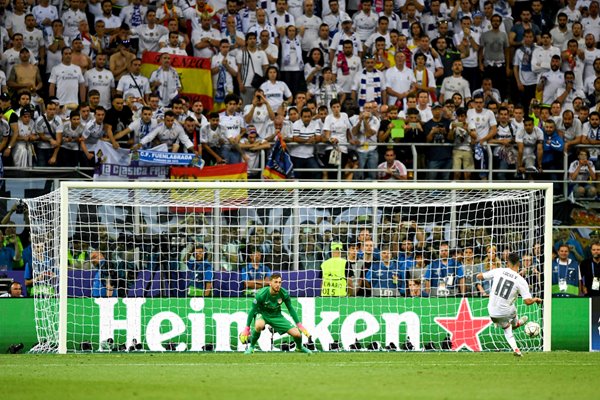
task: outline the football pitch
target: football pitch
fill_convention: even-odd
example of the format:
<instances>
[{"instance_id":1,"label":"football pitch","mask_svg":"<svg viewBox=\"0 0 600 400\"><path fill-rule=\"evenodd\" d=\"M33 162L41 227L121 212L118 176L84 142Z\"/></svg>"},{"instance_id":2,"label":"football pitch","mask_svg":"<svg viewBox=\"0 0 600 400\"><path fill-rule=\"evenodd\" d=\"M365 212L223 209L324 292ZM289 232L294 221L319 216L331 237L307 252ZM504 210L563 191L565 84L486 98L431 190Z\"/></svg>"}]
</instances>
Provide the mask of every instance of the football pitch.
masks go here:
<instances>
[{"instance_id":1,"label":"football pitch","mask_svg":"<svg viewBox=\"0 0 600 400\"><path fill-rule=\"evenodd\" d=\"M52 355L0 355L0 378L4 399L208 399L362 399L386 399L399 398L422 399L502 399L521 398L544 399L592 399L597 394L600 369L600 353L530 353L519 359L508 353L383 353L317 353L309 356L297 353L213 354L175 354L171 353Z\"/></svg>"}]
</instances>

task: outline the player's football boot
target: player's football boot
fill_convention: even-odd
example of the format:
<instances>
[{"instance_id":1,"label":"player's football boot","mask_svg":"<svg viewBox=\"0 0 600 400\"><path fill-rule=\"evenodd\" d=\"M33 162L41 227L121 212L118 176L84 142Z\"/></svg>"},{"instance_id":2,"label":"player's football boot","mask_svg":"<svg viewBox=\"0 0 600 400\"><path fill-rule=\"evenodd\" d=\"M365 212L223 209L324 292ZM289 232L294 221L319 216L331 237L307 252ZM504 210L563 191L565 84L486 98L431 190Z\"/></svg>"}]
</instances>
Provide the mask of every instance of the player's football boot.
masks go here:
<instances>
[{"instance_id":1,"label":"player's football boot","mask_svg":"<svg viewBox=\"0 0 600 400\"><path fill-rule=\"evenodd\" d=\"M521 351L517 348L518 349L515 349L513 354L514 354L515 357L523 357L523 355Z\"/></svg>"},{"instance_id":2,"label":"player's football boot","mask_svg":"<svg viewBox=\"0 0 600 400\"><path fill-rule=\"evenodd\" d=\"M308 354L312 354L313 352L304 346L299 347L301 348L296 348L296 351L299 352L305 353Z\"/></svg>"},{"instance_id":3,"label":"player's football boot","mask_svg":"<svg viewBox=\"0 0 600 400\"><path fill-rule=\"evenodd\" d=\"M517 322L517 324L512 328L518 328L525 325L528 320L528 317L526 316L522 316Z\"/></svg>"},{"instance_id":4,"label":"player's football boot","mask_svg":"<svg viewBox=\"0 0 600 400\"><path fill-rule=\"evenodd\" d=\"M247 346L249 347L245 350L244 354L253 354L255 350L255 347L253 346Z\"/></svg>"}]
</instances>

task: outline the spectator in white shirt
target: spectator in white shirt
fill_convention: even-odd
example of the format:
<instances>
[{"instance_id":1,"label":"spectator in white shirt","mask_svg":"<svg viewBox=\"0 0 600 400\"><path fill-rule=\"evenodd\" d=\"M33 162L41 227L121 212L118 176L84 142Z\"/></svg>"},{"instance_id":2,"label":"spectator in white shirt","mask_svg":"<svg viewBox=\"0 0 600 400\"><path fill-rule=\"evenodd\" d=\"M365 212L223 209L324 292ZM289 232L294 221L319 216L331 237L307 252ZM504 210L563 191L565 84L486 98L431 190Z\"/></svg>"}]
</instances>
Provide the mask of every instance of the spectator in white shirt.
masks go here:
<instances>
[{"instance_id":1,"label":"spectator in white shirt","mask_svg":"<svg viewBox=\"0 0 600 400\"><path fill-rule=\"evenodd\" d=\"M171 65L171 56L168 54L162 54L160 60L161 66L152 73L149 79L152 91L157 91L160 96L160 104L164 107L168 106L180 93L182 89L182 85L178 73Z\"/></svg>"},{"instance_id":2,"label":"spectator in white shirt","mask_svg":"<svg viewBox=\"0 0 600 400\"><path fill-rule=\"evenodd\" d=\"M550 104L557 98L559 89L564 86L564 76L560 69L561 60L559 55L553 55L551 59L549 72L548 70L540 74L538 80L538 90L543 90L542 103L546 104Z\"/></svg>"},{"instance_id":3,"label":"spectator in white shirt","mask_svg":"<svg viewBox=\"0 0 600 400\"><path fill-rule=\"evenodd\" d=\"M321 174L320 167L315 156L315 144L321 142L321 123L313 119L313 112L308 108L301 109L301 118L293 123L292 137L287 139L299 145L291 146L289 152L295 169L308 169L308 171L296 171L295 174L298 179L317 179L321 178Z\"/></svg>"},{"instance_id":4,"label":"spectator in white shirt","mask_svg":"<svg viewBox=\"0 0 600 400\"><path fill-rule=\"evenodd\" d=\"M550 32L543 32L541 38L542 46L536 47L532 55L532 71L539 74L545 72L550 71L551 67L551 62L552 56L557 55L560 57L560 49L552 45L552 38Z\"/></svg>"},{"instance_id":5,"label":"spectator in white shirt","mask_svg":"<svg viewBox=\"0 0 600 400\"><path fill-rule=\"evenodd\" d=\"M406 167L403 163L396 159L396 155L394 149L387 149L385 153L385 162L378 165L378 180L407 180L407 171Z\"/></svg>"},{"instance_id":6,"label":"spectator in white shirt","mask_svg":"<svg viewBox=\"0 0 600 400\"><path fill-rule=\"evenodd\" d=\"M452 69L453 76L445 77L442 83L439 100L442 104L446 99L451 99L454 94L459 93L465 100L471 98L471 93L469 83L462 75L463 67L461 59L453 62Z\"/></svg>"}]
</instances>

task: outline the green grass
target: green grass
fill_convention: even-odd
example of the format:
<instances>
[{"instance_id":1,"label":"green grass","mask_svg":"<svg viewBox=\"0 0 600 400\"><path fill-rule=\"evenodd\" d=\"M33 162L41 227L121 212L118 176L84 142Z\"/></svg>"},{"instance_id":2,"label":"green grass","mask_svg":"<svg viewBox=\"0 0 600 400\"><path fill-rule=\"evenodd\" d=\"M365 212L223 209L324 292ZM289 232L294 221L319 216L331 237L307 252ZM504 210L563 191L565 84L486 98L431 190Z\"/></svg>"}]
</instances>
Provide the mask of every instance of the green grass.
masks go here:
<instances>
[{"instance_id":1,"label":"green grass","mask_svg":"<svg viewBox=\"0 0 600 400\"><path fill-rule=\"evenodd\" d=\"M248 356L241 354L152 354L42 355L0 355L0 383L3 388L2 399L108 399L112 400L135 399L324 399L476 399L597 399L600 353L530 353L519 359L508 353L396 353L319 353L308 356L301 354L256 353Z\"/></svg>"}]
</instances>

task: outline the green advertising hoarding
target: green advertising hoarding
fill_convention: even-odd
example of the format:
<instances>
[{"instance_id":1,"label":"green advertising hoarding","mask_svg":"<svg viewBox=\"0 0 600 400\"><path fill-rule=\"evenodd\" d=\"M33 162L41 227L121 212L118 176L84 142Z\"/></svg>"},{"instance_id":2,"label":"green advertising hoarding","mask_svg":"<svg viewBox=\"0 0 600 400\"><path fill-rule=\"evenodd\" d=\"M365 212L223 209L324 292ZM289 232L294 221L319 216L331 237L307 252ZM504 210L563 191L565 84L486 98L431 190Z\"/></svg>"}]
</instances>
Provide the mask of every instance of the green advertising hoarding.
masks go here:
<instances>
[{"instance_id":1,"label":"green advertising hoarding","mask_svg":"<svg viewBox=\"0 0 600 400\"><path fill-rule=\"evenodd\" d=\"M397 346L409 340L417 351L430 342L438 348L450 332L452 339L453 349L478 351L505 348L503 332L493 325L487 315L487 299L431 298L301 298L293 300L304 326L309 327L318 349L329 350L331 344L337 341L343 349L348 349L355 341L364 344L376 341L383 345L393 343ZM103 340L113 338L115 343L131 343L134 339L145 344L146 348L152 351L163 351L166 343L171 343L178 351L201 351L205 345L210 344L218 351L242 350L244 346L237 341L238 334L245 325L251 300L246 298L211 299L197 298L166 299L136 298L122 299L74 299L70 301L69 315L78 315L69 324L68 349L78 349L81 341L91 341L96 349ZM530 320L541 321L541 308L520 306L520 312L528 315ZM264 350L271 349L271 335L263 334L258 345ZM541 347L541 339L527 339L526 348ZM276 349L280 338L276 333L274 340ZM519 331L518 337L525 341L525 336Z\"/></svg>"},{"instance_id":2,"label":"green advertising hoarding","mask_svg":"<svg viewBox=\"0 0 600 400\"><path fill-rule=\"evenodd\" d=\"M294 300L304 324L310 328L319 348L329 348L328 344L335 340L346 348L356 340L364 344L374 341L384 344L405 342L408 335L414 346L421 349L430 341L438 347L452 328L465 334L453 334L453 345L462 349L489 350L506 347L502 331L490 324L486 314L487 299L425 299L303 298ZM98 349L102 334L114 338L116 343L125 343L132 338L140 338L147 348L160 351L166 343L173 343L181 350L201 351L204 345L210 343L219 351L238 350L237 334L244 325L250 300L246 298L214 299L169 299L132 298L128 299L69 299L69 314L79 316L69 321L68 350L78 350L81 341L90 341ZM587 351L589 344L589 299L553 299L552 350L570 350ZM0 305L0 351L4 351L10 344L23 342L27 349L37 341L33 314L33 299L1 299ZM537 306L527 307L519 304L519 312L525 312L532 320L541 321L541 313ZM525 340L530 347L540 345L539 340L525 339L520 330L517 335L518 341ZM265 349L270 349L270 335L262 334L260 345ZM425 315L422 311L433 311L436 315ZM279 342L276 334L275 345Z\"/></svg>"}]
</instances>

